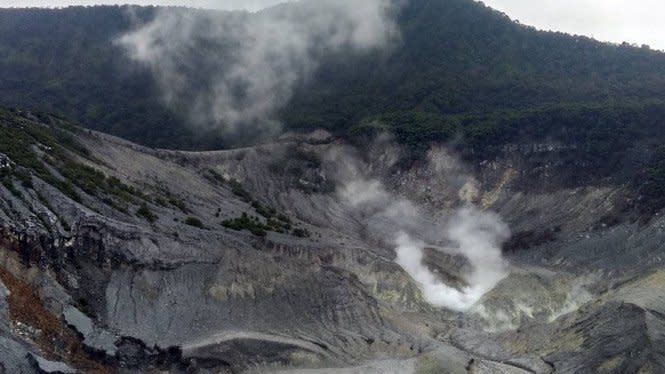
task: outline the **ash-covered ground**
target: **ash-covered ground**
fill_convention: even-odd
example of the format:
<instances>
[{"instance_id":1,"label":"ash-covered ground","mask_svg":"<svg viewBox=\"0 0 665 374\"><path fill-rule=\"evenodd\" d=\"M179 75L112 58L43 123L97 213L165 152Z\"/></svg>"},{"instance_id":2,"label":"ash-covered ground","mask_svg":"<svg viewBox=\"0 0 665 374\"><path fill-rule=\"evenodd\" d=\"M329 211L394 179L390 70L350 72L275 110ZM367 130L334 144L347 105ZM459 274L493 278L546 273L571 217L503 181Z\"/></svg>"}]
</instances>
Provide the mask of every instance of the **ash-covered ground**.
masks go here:
<instances>
[{"instance_id":1,"label":"ash-covered ground","mask_svg":"<svg viewBox=\"0 0 665 374\"><path fill-rule=\"evenodd\" d=\"M446 146L433 146L420 160L404 163L405 151L384 139L359 149L327 135L293 137L272 144L229 151L193 153L148 149L110 136L78 129L63 130L25 115L12 130L32 134L31 157L0 154L5 181L0 188L0 277L4 289L0 311L0 360L6 373L22 372L323 373L657 373L665 371L662 342L665 325L665 282L662 249L665 237L665 220L659 213L647 219L627 219L626 207L629 191L621 185L592 185L567 189L552 172L547 188L533 188L525 145L510 148L494 160L473 164L462 162ZM34 128L69 137L41 138ZM35 159L43 161L46 173L24 162ZM410 244L400 248L400 233L409 236ZM552 160L559 151L550 146Z\"/></svg>"}]
</instances>

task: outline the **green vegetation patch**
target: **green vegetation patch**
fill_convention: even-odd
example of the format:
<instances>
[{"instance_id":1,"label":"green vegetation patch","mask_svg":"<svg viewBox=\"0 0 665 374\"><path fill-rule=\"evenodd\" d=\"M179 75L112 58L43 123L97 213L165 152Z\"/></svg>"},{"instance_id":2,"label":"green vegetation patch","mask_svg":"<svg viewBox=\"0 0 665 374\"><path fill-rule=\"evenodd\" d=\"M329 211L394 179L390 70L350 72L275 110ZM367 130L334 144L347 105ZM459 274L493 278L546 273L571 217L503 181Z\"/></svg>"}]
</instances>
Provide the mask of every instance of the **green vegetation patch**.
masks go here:
<instances>
[{"instance_id":1,"label":"green vegetation patch","mask_svg":"<svg viewBox=\"0 0 665 374\"><path fill-rule=\"evenodd\" d=\"M231 188L232 192L242 200L246 202L250 202L254 201L250 193L243 187L241 183L236 180L232 180L228 181L228 183Z\"/></svg>"},{"instance_id":2,"label":"green vegetation patch","mask_svg":"<svg viewBox=\"0 0 665 374\"><path fill-rule=\"evenodd\" d=\"M243 213L241 217L233 219L223 221L222 225L227 228L238 231L249 230L254 236L264 237L270 229L269 227L261 222L258 217L250 217L247 213Z\"/></svg>"},{"instance_id":3,"label":"green vegetation patch","mask_svg":"<svg viewBox=\"0 0 665 374\"><path fill-rule=\"evenodd\" d=\"M637 176L634 178L633 183L638 192L638 198L637 205L640 213L645 216L649 217L665 207L665 146L661 146L656 149L651 158Z\"/></svg>"},{"instance_id":4,"label":"green vegetation patch","mask_svg":"<svg viewBox=\"0 0 665 374\"><path fill-rule=\"evenodd\" d=\"M292 229L292 222L285 216L280 214L266 219L265 220L258 216L251 216L245 212L240 217L223 221L222 226L233 230L240 231L247 230L256 236L263 237L267 235L267 232L274 232L284 234L290 234L294 236L302 238L309 237L310 235L309 231L300 228Z\"/></svg>"},{"instance_id":5,"label":"green vegetation patch","mask_svg":"<svg viewBox=\"0 0 665 374\"><path fill-rule=\"evenodd\" d=\"M184 213L189 213L190 211L185 202L182 198L175 197L171 196L168 201L171 205L175 207Z\"/></svg>"},{"instance_id":6,"label":"green vegetation patch","mask_svg":"<svg viewBox=\"0 0 665 374\"><path fill-rule=\"evenodd\" d=\"M309 230L301 228L297 228L293 230L291 234L296 237L303 238L307 238L311 236L311 234L309 231Z\"/></svg>"},{"instance_id":7,"label":"green vegetation patch","mask_svg":"<svg viewBox=\"0 0 665 374\"><path fill-rule=\"evenodd\" d=\"M245 212L240 217L223 221L222 224L224 227L238 231L247 230L256 236L262 237L266 236L267 232L274 232L284 234L291 233L293 224L289 217L282 213L278 212L275 208L267 206L254 199L244 188L238 181L233 180L226 182L230 184L232 191L244 201L249 203L258 216L251 216ZM216 215L218 216L220 212L218 211Z\"/></svg>"},{"instance_id":8,"label":"green vegetation patch","mask_svg":"<svg viewBox=\"0 0 665 374\"><path fill-rule=\"evenodd\" d=\"M136 198L147 199L140 191L121 182L118 178L108 177L99 170L76 161L74 155L90 158L89 152L82 144L78 143L70 131L77 128L58 118L41 115L42 121L52 123L48 125L35 122L17 113L0 109L0 152L10 158L16 166L10 170L3 170L1 177L6 186L12 184L5 181L15 178L20 181L24 188L33 188L32 179L33 174L56 188L75 201L82 202L81 196L74 189L75 185L88 194L100 197L105 201L111 201L108 196L113 196L125 202L134 202ZM51 170L57 171L63 178L56 176Z\"/></svg>"},{"instance_id":9,"label":"green vegetation patch","mask_svg":"<svg viewBox=\"0 0 665 374\"><path fill-rule=\"evenodd\" d=\"M136 215L143 218L147 221L151 223L154 223L158 219L157 215L152 212L146 203L143 203L138 210L137 209Z\"/></svg>"},{"instance_id":10,"label":"green vegetation patch","mask_svg":"<svg viewBox=\"0 0 665 374\"><path fill-rule=\"evenodd\" d=\"M203 223L199 218L195 217L187 217L184 222L187 225L201 229L205 229L205 225Z\"/></svg>"}]
</instances>

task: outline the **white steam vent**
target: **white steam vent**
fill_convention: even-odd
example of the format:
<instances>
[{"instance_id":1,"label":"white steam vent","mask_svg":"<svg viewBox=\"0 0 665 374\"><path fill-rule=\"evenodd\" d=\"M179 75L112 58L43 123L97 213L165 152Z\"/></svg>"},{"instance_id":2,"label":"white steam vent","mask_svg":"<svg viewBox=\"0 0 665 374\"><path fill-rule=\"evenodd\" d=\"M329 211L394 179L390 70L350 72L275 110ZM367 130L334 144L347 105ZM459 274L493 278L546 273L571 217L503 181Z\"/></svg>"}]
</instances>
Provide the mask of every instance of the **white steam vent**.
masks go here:
<instances>
[{"instance_id":1,"label":"white steam vent","mask_svg":"<svg viewBox=\"0 0 665 374\"><path fill-rule=\"evenodd\" d=\"M361 163L351 150L342 148L331 150L328 156L329 161L334 165L340 198L360 216L370 233L379 238L393 238L397 256L396 261L418 284L426 301L435 306L463 312L468 310L508 275L508 268L502 256L501 246L510 236L509 228L497 214L480 210L469 204L455 212L444 225L437 223L410 200L399 196L386 189L381 181L366 177ZM444 250L449 254L465 257L469 266L465 266L466 274L462 274L463 286L455 286L447 284L424 264L425 248L439 248L436 244L442 242L453 243L453 248Z\"/></svg>"},{"instance_id":2,"label":"white steam vent","mask_svg":"<svg viewBox=\"0 0 665 374\"><path fill-rule=\"evenodd\" d=\"M509 236L508 227L503 223L498 215L480 211L472 207L467 207L458 211L456 215L451 219L445 231L447 238L457 243L459 253L467 258L472 268L471 273L466 275L465 280L467 284L460 289L447 285L425 266L423 262L425 243L414 239L408 234L404 232L399 233L396 239L397 262L419 285L426 300L433 305L459 311L466 311L479 301L484 294L491 290L503 279L508 275L506 266L501 254L501 245Z\"/></svg>"}]
</instances>

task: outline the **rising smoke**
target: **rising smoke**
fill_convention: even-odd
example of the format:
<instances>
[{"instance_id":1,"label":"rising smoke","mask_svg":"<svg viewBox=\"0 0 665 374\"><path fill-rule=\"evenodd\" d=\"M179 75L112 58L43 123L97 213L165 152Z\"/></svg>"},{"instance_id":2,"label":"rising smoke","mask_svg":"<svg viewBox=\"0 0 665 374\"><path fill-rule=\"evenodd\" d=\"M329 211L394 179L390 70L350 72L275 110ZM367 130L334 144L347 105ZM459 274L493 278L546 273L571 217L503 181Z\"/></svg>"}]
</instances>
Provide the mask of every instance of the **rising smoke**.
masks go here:
<instances>
[{"instance_id":1,"label":"rising smoke","mask_svg":"<svg viewBox=\"0 0 665 374\"><path fill-rule=\"evenodd\" d=\"M345 51L364 51L386 47L399 34L392 18L395 0L303 0L267 9L256 13L166 9L159 11L154 19L138 29L119 38L117 42L133 60L145 65L152 71L163 91L167 104L189 111L193 123L203 126L213 126L228 134L234 133L242 126L253 126L264 131L277 131L280 125L274 120L275 111L283 107L290 100L297 85L307 81L317 69L324 55Z\"/></svg>"},{"instance_id":2,"label":"rising smoke","mask_svg":"<svg viewBox=\"0 0 665 374\"><path fill-rule=\"evenodd\" d=\"M397 255L396 261L418 284L426 301L436 306L462 312L468 310L508 275L506 264L501 255L501 245L511 235L507 226L495 213L482 211L468 203L442 221L434 220L412 201L390 192L379 179L371 179L362 164L349 149L337 148L330 152L328 159L337 169L338 193L341 199L360 215L370 231L378 238L389 238L390 244L394 245ZM456 287L445 283L424 264L425 247L436 248L449 254L463 256L468 262L470 270L463 275L465 285ZM435 163L430 168L434 171L447 171ZM442 178L460 179L459 175L442 175ZM448 243L444 249L439 243Z\"/></svg>"}]
</instances>

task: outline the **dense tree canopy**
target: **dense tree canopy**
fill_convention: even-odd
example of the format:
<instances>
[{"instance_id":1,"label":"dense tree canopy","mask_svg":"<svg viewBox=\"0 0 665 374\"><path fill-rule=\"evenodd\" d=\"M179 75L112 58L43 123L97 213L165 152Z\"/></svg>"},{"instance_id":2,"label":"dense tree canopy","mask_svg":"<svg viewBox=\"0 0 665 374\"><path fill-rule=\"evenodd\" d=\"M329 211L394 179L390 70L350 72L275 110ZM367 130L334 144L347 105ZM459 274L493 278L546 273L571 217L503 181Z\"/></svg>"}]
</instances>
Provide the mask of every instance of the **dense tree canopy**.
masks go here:
<instances>
[{"instance_id":1,"label":"dense tree canopy","mask_svg":"<svg viewBox=\"0 0 665 374\"><path fill-rule=\"evenodd\" d=\"M539 31L512 21L506 16L472 0L419 0L410 2L397 14L402 36L400 43L387 51L353 55L341 54L327 56L315 77L299 87L293 99L278 115L286 127L294 129L327 128L341 135L358 136L381 129L391 131L401 140L416 147L431 141L448 140L461 134L466 154L489 154L518 135L527 133L535 137L570 136L601 153L623 141L660 127L665 97L665 55L645 48L600 43L589 38ZM104 131L152 146L205 149L228 146L229 142L217 134L191 130L183 114L162 104L160 92L149 72L129 61L112 42L118 35L151 18L156 8L94 7L73 7L61 10L0 10L0 105L53 112L73 119L87 127Z\"/></svg>"}]
</instances>

